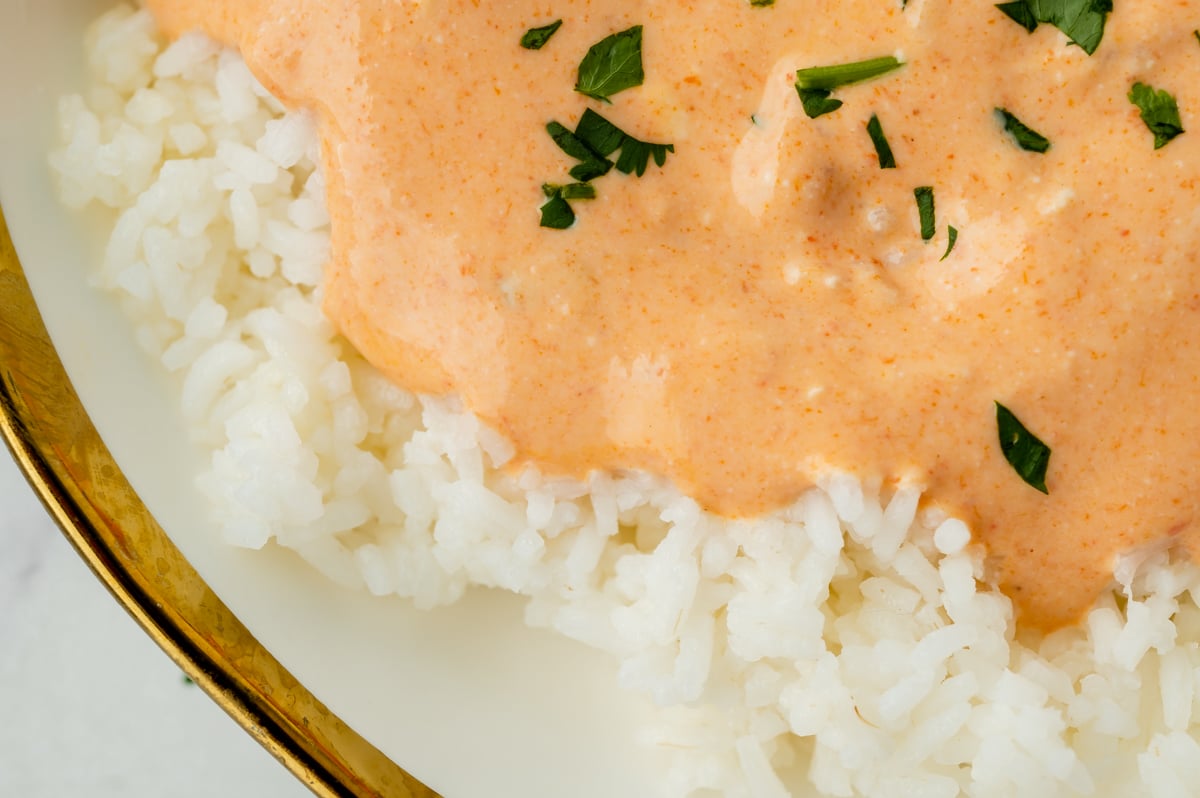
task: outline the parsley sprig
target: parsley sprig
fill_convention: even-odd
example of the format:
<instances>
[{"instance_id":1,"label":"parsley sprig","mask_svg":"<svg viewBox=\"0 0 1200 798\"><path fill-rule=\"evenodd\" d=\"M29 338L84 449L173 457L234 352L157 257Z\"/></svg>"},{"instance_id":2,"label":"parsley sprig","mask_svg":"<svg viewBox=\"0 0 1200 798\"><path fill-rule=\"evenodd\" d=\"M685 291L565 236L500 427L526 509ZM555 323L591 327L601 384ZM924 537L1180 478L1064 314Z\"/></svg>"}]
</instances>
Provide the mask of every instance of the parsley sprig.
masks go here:
<instances>
[{"instance_id":1,"label":"parsley sprig","mask_svg":"<svg viewBox=\"0 0 1200 798\"><path fill-rule=\"evenodd\" d=\"M665 165L667 153L674 153L674 145L642 141L626 133L597 112L587 108L573 132L557 122L547 124L547 131L563 151L580 162L568 172L576 180L585 183L608 172L614 165L621 173L641 176L646 172L651 157L659 167ZM618 150L620 154L615 164L608 157Z\"/></svg>"},{"instance_id":2,"label":"parsley sprig","mask_svg":"<svg viewBox=\"0 0 1200 798\"><path fill-rule=\"evenodd\" d=\"M579 162L567 172L577 183L562 186L551 184L543 185L543 191L549 199L542 207L542 226L563 230L576 220L567 200L595 198L595 190L589 181L606 174L615 167L620 173L644 176L652 159L659 168L665 165L668 153L674 153L674 144L646 142L631 136L594 110L586 109L574 131L553 120L545 127L550 136L564 152ZM615 162L609 157L620 151Z\"/></svg>"},{"instance_id":3,"label":"parsley sprig","mask_svg":"<svg viewBox=\"0 0 1200 798\"><path fill-rule=\"evenodd\" d=\"M811 67L796 71L795 87L807 117L816 118L836 110L842 106L842 101L831 97L832 90L878 77L900 68L904 64L892 55L838 65Z\"/></svg>"},{"instance_id":4,"label":"parsley sprig","mask_svg":"<svg viewBox=\"0 0 1200 798\"><path fill-rule=\"evenodd\" d=\"M622 173L642 176L646 172L650 158L660 167L665 164L667 153L674 153L674 145L642 141L626 133L594 110L586 109L573 133L558 122L550 122L547 126L548 133L563 151L581 162L569 171L570 176L583 183L605 174L614 166ZM615 164L608 157L618 150L622 151Z\"/></svg>"},{"instance_id":5,"label":"parsley sprig","mask_svg":"<svg viewBox=\"0 0 1200 798\"><path fill-rule=\"evenodd\" d=\"M900 68L904 64L892 55L837 65L801 69L796 72L796 84L797 88L826 89L831 90L878 77Z\"/></svg>"},{"instance_id":6,"label":"parsley sprig","mask_svg":"<svg viewBox=\"0 0 1200 798\"><path fill-rule=\"evenodd\" d=\"M635 173L640 177L647 171L649 161L652 157L657 166L662 167L666 161L667 153L674 153L674 144L651 143L639 140L621 130L595 111L586 109L576 129L576 134L595 155L605 158L619 149L621 154L615 164L616 169L625 174Z\"/></svg>"}]
</instances>

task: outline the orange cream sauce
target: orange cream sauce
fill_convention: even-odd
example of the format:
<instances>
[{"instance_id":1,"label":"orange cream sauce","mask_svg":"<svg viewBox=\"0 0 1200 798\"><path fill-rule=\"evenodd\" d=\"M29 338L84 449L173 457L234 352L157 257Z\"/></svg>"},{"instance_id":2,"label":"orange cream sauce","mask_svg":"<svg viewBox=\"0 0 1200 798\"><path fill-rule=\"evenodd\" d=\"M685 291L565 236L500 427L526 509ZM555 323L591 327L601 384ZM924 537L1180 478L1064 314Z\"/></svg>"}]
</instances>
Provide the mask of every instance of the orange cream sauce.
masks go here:
<instances>
[{"instance_id":1,"label":"orange cream sauce","mask_svg":"<svg viewBox=\"0 0 1200 798\"><path fill-rule=\"evenodd\" d=\"M1200 124L1200 48L1192 37L1200 2L1120 2L1091 58L1047 24L1030 35L983 0L808 0L755 9L745 0L518 0L490 3L438 0L148 0L168 35L198 28L241 50L256 75L284 101L316 110L324 139L334 249L325 291L326 311L369 360L410 389L460 393L471 408L511 439L524 459L558 473L633 467L664 473L713 512L745 517L785 505L828 469L923 485L931 498L967 519L987 547L993 572L1029 622L1050 628L1078 619L1110 578L1115 553L1171 535L1196 552L1200 498L1200 129L1158 150L1126 93L1139 80L1177 95L1185 129ZM579 221L567 232L538 227L541 183L564 182L573 163L543 130L550 119L572 128L589 106L640 139L674 143L676 154L640 179L613 173L596 180L597 200L574 202ZM601 104L572 91L579 62L592 43L635 24L644 25L645 84ZM813 121L804 116L793 83L796 68L841 63L899 53L907 66L881 79L836 91L843 108ZM1003 458L996 438L995 399L1052 447L1047 497L1025 484ZM1005 107L1053 142L1045 156L1020 150L1000 128L995 107ZM881 119L900 167L881 171L864 126L873 112ZM935 188L938 233L922 243L913 188ZM565 24L540 52L518 47L521 33L560 17ZM961 231L957 247L944 261L948 224Z\"/></svg>"}]
</instances>

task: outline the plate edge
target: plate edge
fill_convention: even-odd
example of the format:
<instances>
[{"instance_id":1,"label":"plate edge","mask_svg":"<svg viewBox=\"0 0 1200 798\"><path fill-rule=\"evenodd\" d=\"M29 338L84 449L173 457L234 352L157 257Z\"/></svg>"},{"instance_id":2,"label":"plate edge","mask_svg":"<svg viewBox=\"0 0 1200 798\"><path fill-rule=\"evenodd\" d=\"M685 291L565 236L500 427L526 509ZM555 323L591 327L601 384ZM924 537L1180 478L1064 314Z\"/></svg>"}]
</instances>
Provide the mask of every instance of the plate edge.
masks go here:
<instances>
[{"instance_id":1,"label":"plate edge","mask_svg":"<svg viewBox=\"0 0 1200 798\"><path fill-rule=\"evenodd\" d=\"M0 433L21 471L71 544L110 593L165 653L230 716L320 798L438 798L436 794L381 754L324 706L271 656L213 593L162 530L123 475L86 413L52 344L26 280L0 206Z\"/></svg>"}]
</instances>

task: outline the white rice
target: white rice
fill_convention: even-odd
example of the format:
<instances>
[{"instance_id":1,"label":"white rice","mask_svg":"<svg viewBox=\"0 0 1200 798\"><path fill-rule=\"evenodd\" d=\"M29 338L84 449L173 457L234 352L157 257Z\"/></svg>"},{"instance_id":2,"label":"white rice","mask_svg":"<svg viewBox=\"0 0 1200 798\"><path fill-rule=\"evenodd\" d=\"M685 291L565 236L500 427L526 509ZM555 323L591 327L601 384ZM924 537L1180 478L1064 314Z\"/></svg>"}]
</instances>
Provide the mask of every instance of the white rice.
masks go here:
<instances>
[{"instance_id":1,"label":"white rice","mask_svg":"<svg viewBox=\"0 0 1200 798\"><path fill-rule=\"evenodd\" d=\"M1118 563L1119 586L1102 596L1083 624L1041 639L1014 629L1009 600L985 582L982 556L963 522L918 510L918 489L891 491L835 473L784 511L753 522L714 518L660 480L640 473L596 474L585 484L545 478L530 468L511 478L498 469L513 455L508 445L450 398L414 396L385 381L338 336L320 312L320 280L330 241L313 122L305 112L287 112L259 86L237 56L196 35L166 46L146 13L123 6L94 23L86 42L92 82L85 95L61 100L61 146L50 157L66 205L110 208L114 227L95 282L123 303L142 345L178 377L182 412L212 460L199 482L228 543L257 549L272 541L293 549L337 583L409 598L422 608L454 602L475 584L527 595L526 620L615 655L623 687L651 695L664 709L643 740L673 752L661 795L784 796L1189 796L1200 794L1200 609L1200 568L1157 551Z\"/></svg>"}]
</instances>

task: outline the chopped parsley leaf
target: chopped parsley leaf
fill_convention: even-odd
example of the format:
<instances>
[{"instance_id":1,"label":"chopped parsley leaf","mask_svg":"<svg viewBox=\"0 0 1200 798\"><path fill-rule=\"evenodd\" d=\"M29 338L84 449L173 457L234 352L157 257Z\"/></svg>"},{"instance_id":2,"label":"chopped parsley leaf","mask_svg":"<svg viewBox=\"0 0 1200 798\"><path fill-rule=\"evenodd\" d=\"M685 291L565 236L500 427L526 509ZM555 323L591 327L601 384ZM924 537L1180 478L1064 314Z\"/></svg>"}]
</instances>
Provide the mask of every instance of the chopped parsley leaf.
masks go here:
<instances>
[{"instance_id":1,"label":"chopped parsley leaf","mask_svg":"<svg viewBox=\"0 0 1200 798\"><path fill-rule=\"evenodd\" d=\"M595 159L582 162L571 168L568 173L574 180L581 182L588 182L607 173L612 167L612 162L602 159Z\"/></svg>"},{"instance_id":2,"label":"chopped parsley leaf","mask_svg":"<svg viewBox=\"0 0 1200 798\"><path fill-rule=\"evenodd\" d=\"M1025 427L1011 411L997 401L995 402L997 427L1001 450L1006 460L1026 483L1043 493L1048 494L1045 478L1051 453L1051 449Z\"/></svg>"},{"instance_id":3,"label":"chopped parsley leaf","mask_svg":"<svg viewBox=\"0 0 1200 798\"><path fill-rule=\"evenodd\" d=\"M1047 23L1056 27L1089 55L1093 54L1102 39L1107 16L1112 10L1112 0L1016 0L996 5L998 9L1030 32L1034 31L1039 23Z\"/></svg>"},{"instance_id":4,"label":"chopped parsley leaf","mask_svg":"<svg viewBox=\"0 0 1200 798\"><path fill-rule=\"evenodd\" d=\"M625 133L595 111L586 109L574 133L593 153L602 158L606 158L620 148L620 154L616 163L617 170L625 174L636 173L640 178L645 172L652 157L658 167L664 166L668 152L674 152L674 144L667 144L644 142Z\"/></svg>"},{"instance_id":5,"label":"chopped parsley leaf","mask_svg":"<svg viewBox=\"0 0 1200 798\"><path fill-rule=\"evenodd\" d=\"M556 121L550 121L545 128L553 140L564 152L580 161L584 161L596 158L597 154L592 150L574 133Z\"/></svg>"},{"instance_id":6,"label":"chopped parsley leaf","mask_svg":"<svg viewBox=\"0 0 1200 798\"><path fill-rule=\"evenodd\" d=\"M601 157L607 157L620 148L627 135L601 115L587 108L576 128L576 134L579 138L592 152Z\"/></svg>"},{"instance_id":7,"label":"chopped parsley leaf","mask_svg":"<svg viewBox=\"0 0 1200 798\"><path fill-rule=\"evenodd\" d=\"M567 200L565 199L561 190L557 190L540 208L541 216L540 226L560 230L570 228L576 220L575 214Z\"/></svg>"},{"instance_id":8,"label":"chopped parsley leaf","mask_svg":"<svg viewBox=\"0 0 1200 798\"><path fill-rule=\"evenodd\" d=\"M606 102L611 102L609 98L620 91L642 85L644 78L642 58L643 27L638 25L606 37L592 46L582 60L578 68L578 76L575 90L587 96Z\"/></svg>"},{"instance_id":9,"label":"chopped parsley leaf","mask_svg":"<svg viewBox=\"0 0 1200 798\"><path fill-rule=\"evenodd\" d=\"M665 164L667 152L674 152L674 144L664 144L643 142L632 137L627 136L622 145L621 154L616 164L617 170L626 174L635 173L639 178L645 173L651 156L657 166L661 167Z\"/></svg>"},{"instance_id":10,"label":"chopped parsley leaf","mask_svg":"<svg viewBox=\"0 0 1200 798\"><path fill-rule=\"evenodd\" d=\"M796 71L795 87L807 116L813 119L836 110L842 106L842 101L830 97L833 90L844 86L878 77L899 68L904 63L892 56L878 58L838 65L806 68Z\"/></svg>"},{"instance_id":11,"label":"chopped parsley leaf","mask_svg":"<svg viewBox=\"0 0 1200 798\"><path fill-rule=\"evenodd\" d=\"M933 238L936 232L936 224L933 186L922 186L913 190L919 214L922 240L928 242Z\"/></svg>"},{"instance_id":12,"label":"chopped parsley leaf","mask_svg":"<svg viewBox=\"0 0 1200 798\"><path fill-rule=\"evenodd\" d=\"M867 130L875 149L879 163L880 169L891 169L896 168L896 162L877 115L873 114L867 124Z\"/></svg>"},{"instance_id":13,"label":"chopped parsley leaf","mask_svg":"<svg viewBox=\"0 0 1200 798\"><path fill-rule=\"evenodd\" d=\"M563 19L558 19L548 25L530 29L523 34L520 40L520 47L531 50L538 50L542 48L557 31L563 23Z\"/></svg>"},{"instance_id":14,"label":"chopped parsley leaf","mask_svg":"<svg viewBox=\"0 0 1200 798\"><path fill-rule=\"evenodd\" d=\"M580 182L587 182L608 172L613 166L612 162L595 152L573 132L557 122L552 121L546 125L547 131L556 144L566 153L581 162L569 170L570 176Z\"/></svg>"},{"instance_id":15,"label":"chopped parsley leaf","mask_svg":"<svg viewBox=\"0 0 1200 798\"><path fill-rule=\"evenodd\" d=\"M593 199L597 196L593 184L577 182L563 185L549 184L543 184L542 189L545 196L549 198L559 195L566 200Z\"/></svg>"},{"instance_id":16,"label":"chopped parsley leaf","mask_svg":"<svg viewBox=\"0 0 1200 798\"><path fill-rule=\"evenodd\" d=\"M804 111L807 116L814 119L831 112L835 111L843 105L843 101L830 98L831 90L827 89L809 89L796 87Z\"/></svg>"},{"instance_id":17,"label":"chopped parsley leaf","mask_svg":"<svg viewBox=\"0 0 1200 798\"><path fill-rule=\"evenodd\" d=\"M1028 4L1023 0L1016 0L1016 2L1010 2L999 4L995 7L997 8L1031 33L1035 31L1039 23L1038 19L1034 15Z\"/></svg>"},{"instance_id":18,"label":"chopped parsley leaf","mask_svg":"<svg viewBox=\"0 0 1200 798\"><path fill-rule=\"evenodd\" d=\"M948 245L945 252L939 261L944 261L952 252L956 244L958 236L958 230L953 226L951 224L948 228Z\"/></svg>"},{"instance_id":19,"label":"chopped parsley leaf","mask_svg":"<svg viewBox=\"0 0 1200 798\"><path fill-rule=\"evenodd\" d=\"M1140 109L1140 117L1154 136L1154 149L1159 149L1184 132L1175 98L1165 90L1156 90L1150 86L1139 82L1133 85L1128 95L1129 100Z\"/></svg>"},{"instance_id":20,"label":"chopped parsley leaf","mask_svg":"<svg viewBox=\"0 0 1200 798\"><path fill-rule=\"evenodd\" d=\"M1004 123L1004 128L1022 149L1038 153L1045 153L1051 145L1048 139L1022 123L1015 115L1003 108L996 108L995 111L1000 117Z\"/></svg>"},{"instance_id":21,"label":"chopped parsley leaf","mask_svg":"<svg viewBox=\"0 0 1200 798\"><path fill-rule=\"evenodd\" d=\"M750 5L753 7L768 7L774 5L775 0L750 0Z\"/></svg>"},{"instance_id":22,"label":"chopped parsley leaf","mask_svg":"<svg viewBox=\"0 0 1200 798\"><path fill-rule=\"evenodd\" d=\"M607 173L614 167L622 173L643 176L651 159L660 167L665 164L668 153L674 153L674 144L644 142L629 135L595 111L586 109L574 132L554 121L547 124L547 132L561 149L579 162L568 172L578 182L562 185L549 183L543 184L542 191L549 199L542 207L542 226L560 229L570 227L575 217L568 200L594 199L597 193L589 181ZM619 155L615 163L608 157L618 151Z\"/></svg>"}]
</instances>

